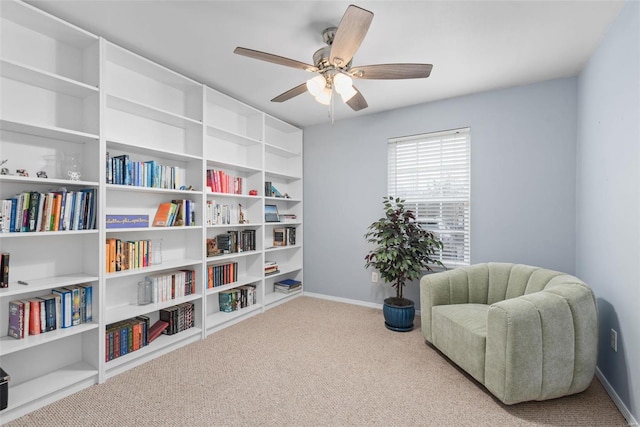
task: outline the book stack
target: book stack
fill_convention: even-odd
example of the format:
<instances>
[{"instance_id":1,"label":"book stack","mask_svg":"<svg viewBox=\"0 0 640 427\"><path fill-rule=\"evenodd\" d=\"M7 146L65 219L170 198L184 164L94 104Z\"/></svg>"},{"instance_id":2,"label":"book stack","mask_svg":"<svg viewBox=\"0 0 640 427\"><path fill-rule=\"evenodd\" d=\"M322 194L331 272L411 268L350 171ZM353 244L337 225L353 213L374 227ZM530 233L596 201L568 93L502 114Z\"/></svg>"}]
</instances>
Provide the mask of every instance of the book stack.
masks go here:
<instances>
[{"instance_id":1,"label":"book stack","mask_svg":"<svg viewBox=\"0 0 640 427\"><path fill-rule=\"evenodd\" d=\"M0 232L6 233L13 232L40 232L96 229L96 189L88 189L67 192L65 188L59 190L46 193L41 193L34 191L21 193L11 198L0 201Z\"/></svg>"},{"instance_id":2,"label":"book stack","mask_svg":"<svg viewBox=\"0 0 640 427\"><path fill-rule=\"evenodd\" d=\"M257 294L255 285L245 285L232 289L223 291L219 293L219 304L221 312L231 312L239 309L248 307L257 303Z\"/></svg>"},{"instance_id":3,"label":"book stack","mask_svg":"<svg viewBox=\"0 0 640 427\"><path fill-rule=\"evenodd\" d=\"M159 164L154 160L142 161L131 161L127 154L110 157L108 152L106 162L107 167L106 174L106 184L126 185L144 187L170 189L179 189L186 185L186 169L176 166L170 166Z\"/></svg>"},{"instance_id":4,"label":"book stack","mask_svg":"<svg viewBox=\"0 0 640 427\"><path fill-rule=\"evenodd\" d=\"M196 281L196 274L195 270L182 270L169 273L162 273L146 276L151 282L151 303L157 303L179 298L195 293Z\"/></svg>"},{"instance_id":5,"label":"book stack","mask_svg":"<svg viewBox=\"0 0 640 427\"><path fill-rule=\"evenodd\" d=\"M176 199L169 202L160 203L157 209L152 225L156 227L187 226L191 226L195 225L195 202L187 199Z\"/></svg>"},{"instance_id":6,"label":"book stack","mask_svg":"<svg viewBox=\"0 0 640 427\"><path fill-rule=\"evenodd\" d=\"M207 288L211 288L221 286L238 281L238 263L236 262L229 263L218 265L207 265Z\"/></svg>"},{"instance_id":7,"label":"book stack","mask_svg":"<svg viewBox=\"0 0 640 427\"><path fill-rule=\"evenodd\" d=\"M279 269L278 265L276 261L270 261L266 260L265 263L264 269L265 275L266 276L274 274L279 273Z\"/></svg>"},{"instance_id":8,"label":"book stack","mask_svg":"<svg viewBox=\"0 0 640 427\"><path fill-rule=\"evenodd\" d=\"M24 338L30 335L36 335L58 329L74 326L92 321L92 285L83 284L53 289L50 294L23 300L14 300L9 302L8 336L18 339Z\"/></svg>"},{"instance_id":9,"label":"book stack","mask_svg":"<svg viewBox=\"0 0 640 427\"><path fill-rule=\"evenodd\" d=\"M241 252L254 251L256 247L256 231L249 229L247 230L231 230L224 234L221 234L212 239L207 239L207 255L208 257L232 253L237 253Z\"/></svg>"},{"instance_id":10,"label":"book stack","mask_svg":"<svg viewBox=\"0 0 640 427\"><path fill-rule=\"evenodd\" d=\"M285 293L290 293L295 292L301 290L302 286L302 282L292 279L284 279L286 280L279 281L274 283L274 291Z\"/></svg>"},{"instance_id":11,"label":"book stack","mask_svg":"<svg viewBox=\"0 0 640 427\"><path fill-rule=\"evenodd\" d=\"M162 332L163 334L172 335L193 327L195 324L194 304L190 302L180 304L159 310L159 319L165 322L169 325Z\"/></svg>"},{"instance_id":12,"label":"book stack","mask_svg":"<svg viewBox=\"0 0 640 427\"><path fill-rule=\"evenodd\" d=\"M115 238L107 238L106 243L105 251L106 257L106 273L114 272L132 269L147 267L152 264L151 260L152 246L150 240L125 241Z\"/></svg>"},{"instance_id":13,"label":"book stack","mask_svg":"<svg viewBox=\"0 0 640 427\"><path fill-rule=\"evenodd\" d=\"M208 169L206 175L206 184L212 192L234 194L243 194L243 177L230 175L221 170Z\"/></svg>"},{"instance_id":14,"label":"book stack","mask_svg":"<svg viewBox=\"0 0 640 427\"><path fill-rule=\"evenodd\" d=\"M150 318L142 315L111 324L106 326L105 341L105 361L107 362L137 350L145 346L150 342L149 338L150 328Z\"/></svg>"}]
</instances>

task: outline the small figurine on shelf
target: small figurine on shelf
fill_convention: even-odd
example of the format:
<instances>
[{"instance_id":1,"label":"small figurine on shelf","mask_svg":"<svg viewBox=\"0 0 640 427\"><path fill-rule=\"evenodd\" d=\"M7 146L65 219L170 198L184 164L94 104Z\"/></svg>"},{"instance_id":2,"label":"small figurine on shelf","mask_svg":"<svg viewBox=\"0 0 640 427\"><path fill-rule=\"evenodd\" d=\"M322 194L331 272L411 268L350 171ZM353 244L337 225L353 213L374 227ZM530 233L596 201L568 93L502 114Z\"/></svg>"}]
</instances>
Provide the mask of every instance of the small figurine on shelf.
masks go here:
<instances>
[{"instance_id":1,"label":"small figurine on shelf","mask_svg":"<svg viewBox=\"0 0 640 427\"><path fill-rule=\"evenodd\" d=\"M40 178L48 178L47 173L44 171L38 171L36 174L37 177Z\"/></svg>"},{"instance_id":2,"label":"small figurine on shelf","mask_svg":"<svg viewBox=\"0 0 640 427\"><path fill-rule=\"evenodd\" d=\"M80 173L76 171L68 171L68 175L70 180L75 181L79 181L80 179Z\"/></svg>"},{"instance_id":3,"label":"small figurine on shelf","mask_svg":"<svg viewBox=\"0 0 640 427\"><path fill-rule=\"evenodd\" d=\"M25 177L29 177L29 176L28 172L24 169L17 169L16 172L17 175L20 176Z\"/></svg>"},{"instance_id":4,"label":"small figurine on shelf","mask_svg":"<svg viewBox=\"0 0 640 427\"><path fill-rule=\"evenodd\" d=\"M2 168L0 171L0 175L10 175L9 170L8 168Z\"/></svg>"},{"instance_id":5,"label":"small figurine on shelf","mask_svg":"<svg viewBox=\"0 0 640 427\"><path fill-rule=\"evenodd\" d=\"M245 219L244 214L244 213L242 210L242 206L243 205L239 204L239 224L247 224L249 221Z\"/></svg>"}]
</instances>

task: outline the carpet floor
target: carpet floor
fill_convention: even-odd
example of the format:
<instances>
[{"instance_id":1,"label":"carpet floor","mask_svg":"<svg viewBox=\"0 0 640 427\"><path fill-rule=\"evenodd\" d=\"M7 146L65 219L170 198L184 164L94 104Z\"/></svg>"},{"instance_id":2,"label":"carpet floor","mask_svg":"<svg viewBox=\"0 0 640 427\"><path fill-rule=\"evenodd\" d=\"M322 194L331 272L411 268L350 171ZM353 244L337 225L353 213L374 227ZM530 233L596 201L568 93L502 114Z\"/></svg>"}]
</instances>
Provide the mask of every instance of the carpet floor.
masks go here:
<instances>
[{"instance_id":1,"label":"carpet floor","mask_svg":"<svg viewBox=\"0 0 640 427\"><path fill-rule=\"evenodd\" d=\"M531 402L508 406L501 404L478 383L425 343L419 327L419 317L414 331L403 333L393 332L384 328L381 310L302 296L209 336L204 340L188 345L10 422L9 426L331 426L626 426L626 422L596 378L584 393L542 402Z\"/></svg>"}]
</instances>

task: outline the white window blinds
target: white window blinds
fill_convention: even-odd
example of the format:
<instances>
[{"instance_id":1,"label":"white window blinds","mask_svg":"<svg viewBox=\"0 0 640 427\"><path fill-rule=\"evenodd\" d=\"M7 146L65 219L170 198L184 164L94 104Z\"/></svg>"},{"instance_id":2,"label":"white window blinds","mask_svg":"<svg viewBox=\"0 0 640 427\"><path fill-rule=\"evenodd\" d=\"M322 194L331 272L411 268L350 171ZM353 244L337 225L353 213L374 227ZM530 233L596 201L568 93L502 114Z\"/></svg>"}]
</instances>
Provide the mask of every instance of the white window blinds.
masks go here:
<instances>
[{"instance_id":1,"label":"white window blinds","mask_svg":"<svg viewBox=\"0 0 640 427\"><path fill-rule=\"evenodd\" d=\"M389 139L388 150L388 195L406 200L406 206L415 211L417 219L427 229L434 232L443 242L444 246L439 259L448 267L470 264L470 132L469 128L455 130Z\"/></svg>"}]
</instances>

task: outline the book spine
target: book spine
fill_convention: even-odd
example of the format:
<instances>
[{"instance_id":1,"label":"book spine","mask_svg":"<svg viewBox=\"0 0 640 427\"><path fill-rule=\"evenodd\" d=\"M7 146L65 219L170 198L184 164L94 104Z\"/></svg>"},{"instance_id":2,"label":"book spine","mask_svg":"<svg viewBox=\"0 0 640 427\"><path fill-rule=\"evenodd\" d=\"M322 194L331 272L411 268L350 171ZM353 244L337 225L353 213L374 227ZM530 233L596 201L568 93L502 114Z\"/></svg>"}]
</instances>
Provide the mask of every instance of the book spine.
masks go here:
<instances>
[{"instance_id":1,"label":"book spine","mask_svg":"<svg viewBox=\"0 0 640 427\"><path fill-rule=\"evenodd\" d=\"M9 288L10 261L10 253L6 252L0 254L0 288Z\"/></svg>"}]
</instances>

